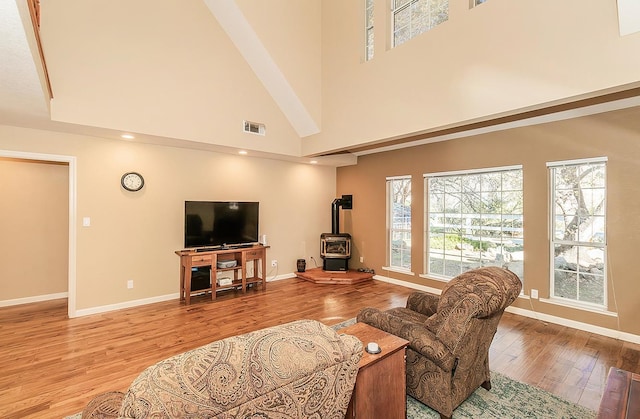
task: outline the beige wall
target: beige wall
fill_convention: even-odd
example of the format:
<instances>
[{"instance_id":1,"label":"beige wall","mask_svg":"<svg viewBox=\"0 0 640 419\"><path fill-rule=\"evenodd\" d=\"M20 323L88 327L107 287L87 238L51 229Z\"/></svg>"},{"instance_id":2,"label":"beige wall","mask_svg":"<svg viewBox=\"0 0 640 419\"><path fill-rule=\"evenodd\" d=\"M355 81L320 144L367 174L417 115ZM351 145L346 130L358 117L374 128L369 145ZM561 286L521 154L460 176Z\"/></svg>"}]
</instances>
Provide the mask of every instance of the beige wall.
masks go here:
<instances>
[{"instance_id":1,"label":"beige wall","mask_svg":"<svg viewBox=\"0 0 640 419\"><path fill-rule=\"evenodd\" d=\"M63 293L67 293L68 285L68 223L69 169L66 164L36 161L0 158L0 248L0 301Z\"/></svg>"},{"instance_id":2,"label":"beige wall","mask_svg":"<svg viewBox=\"0 0 640 419\"><path fill-rule=\"evenodd\" d=\"M298 134L202 0L164 0L161 9L153 0L129 1L100 0L90 3L80 0L42 3L42 40L54 94L51 104L52 120L152 135L296 156L300 155L301 146ZM320 36L319 1L281 2L257 7L240 2L270 55L277 63L298 98L319 125L320 121ZM243 133L242 120L264 123L267 128L265 137Z\"/></svg>"},{"instance_id":3,"label":"beige wall","mask_svg":"<svg viewBox=\"0 0 640 419\"><path fill-rule=\"evenodd\" d=\"M319 235L330 228L330 205L335 196L335 168L297 164L287 162L151 145L4 126L0 126L0 150L5 150L73 156L77 158L77 309L81 310L142 299L165 296L178 292L178 258L173 252L183 247L184 200L243 200L260 202L260 234L267 234L269 244L268 259L278 259L279 271L269 269L268 278L294 272L297 258L313 256L319 261ZM120 185L120 176L130 170L139 171L145 178L145 187L138 193L125 192ZM91 227L82 227L82 217L91 217ZM134 289L126 289L128 279L134 279Z\"/></svg>"},{"instance_id":4,"label":"beige wall","mask_svg":"<svg viewBox=\"0 0 640 419\"><path fill-rule=\"evenodd\" d=\"M322 2L323 32L323 87L322 132L303 139L303 153L308 154L420 133L540 107L544 104L568 101L600 91L640 85L640 32L620 38L615 0L590 2L588 8L582 0L557 0L523 1L492 0L470 10L468 0L451 0L449 20L396 48L390 48L389 0L375 0L375 56L370 62L363 62L363 1L326 0Z\"/></svg>"},{"instance_id":5,"label":"beige wall","mask_svg":"<svg viewBox=\"0 0 640 419\"><path fill-rule=\"evenodd\" d=\"M539 290L541 299L549 297L548 187L546 162L593 157L607 157L607 215L609 310L619 313L619 326L622 331L638 335L640 331L640 289L637 285L637 239L640 228L640 163L640 122L629 109L610 113L529 127L520 128L360 157L357 166L338 168L337 194L353 193L354 207L343 226L354 238L354 267L358 267L359 256L364 256L364 265L385 276L442 289L443 282L420 278L424 265L423 245L424 212L423 174L436 172L523 164L524 180L525 293L533 288ZM415 277L382 270L385 265L386 222L385 209L385 177L400 175L412 175L412 266ZM533 310L551 315L613 329L619 328L615 317L566 308L532 299ZM532 309L527 300L521 299L514 304L524 309Z\"/></svg>"}]
</instances>

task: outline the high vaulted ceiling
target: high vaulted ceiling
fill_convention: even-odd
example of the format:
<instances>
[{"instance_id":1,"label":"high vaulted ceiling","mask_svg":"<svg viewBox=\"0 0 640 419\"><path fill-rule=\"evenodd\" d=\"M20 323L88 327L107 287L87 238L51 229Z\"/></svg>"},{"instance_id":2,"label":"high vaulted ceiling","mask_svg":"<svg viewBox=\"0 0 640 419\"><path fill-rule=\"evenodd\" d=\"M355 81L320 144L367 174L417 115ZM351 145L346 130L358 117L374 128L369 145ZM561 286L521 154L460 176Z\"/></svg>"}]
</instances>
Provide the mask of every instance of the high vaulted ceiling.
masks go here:
<instances>
[{"instance_id":1,"label":"high vaulted ceiling","mask_svg":"<svg viewBox=\"0 0 640 419\"><path fill-rule=\"evenodd\" d=\"M493 0L471 11L466 2L451 2L450 21L399 48L385 48L386 26L376 25L376 55L368 64L359 56L362 39L354 25L361 17L361 5L337 0L274 0L266 3L247 0L163 0L161 8L156 1L98 0L49 0L43 3L41 37L54 97L51 102L27 0L0 0L0 123L114 139L129 131L141 142L234 153L243 148L255 156L305 162L313 158L330 165L354 164L358 155L509 128L625 108L640 109L640 59L637 53L640 33L618 34L618 16L613 2L582 9L580 0L569 0L560 6L550 0L541 1L555 6L555 15L548 15L541 6ZM241 131L242 120L267 123L267 135L261 138ZM386 10L376 9L376 22L387 22ZM469 33L484 35L482 42L469 43ZM543 20L545 31L537 26Z\"/></svg>"}]
</instances>

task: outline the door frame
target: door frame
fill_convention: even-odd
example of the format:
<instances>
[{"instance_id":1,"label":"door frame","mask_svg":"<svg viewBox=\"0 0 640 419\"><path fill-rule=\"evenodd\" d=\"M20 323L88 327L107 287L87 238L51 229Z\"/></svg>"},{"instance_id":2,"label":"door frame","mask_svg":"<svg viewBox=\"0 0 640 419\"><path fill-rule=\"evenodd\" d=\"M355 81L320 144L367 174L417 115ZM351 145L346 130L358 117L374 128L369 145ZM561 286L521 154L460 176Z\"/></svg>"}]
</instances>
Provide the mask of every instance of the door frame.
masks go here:
<instances>
[{"instance_id":1,"label":"door frame","mask_svg":"<svg viewBox=\"0 0 640 419\"><path fill-rule=\"evenodd\" d=\"M27 152L4 150L0 150L0 157L42 161L61 162L68 163L69 198L68 209L69 234L68 257L68 317L72 318L76 317L76 271L77 227L77 164L75 156Z\"/></svg>"}]
</instances>

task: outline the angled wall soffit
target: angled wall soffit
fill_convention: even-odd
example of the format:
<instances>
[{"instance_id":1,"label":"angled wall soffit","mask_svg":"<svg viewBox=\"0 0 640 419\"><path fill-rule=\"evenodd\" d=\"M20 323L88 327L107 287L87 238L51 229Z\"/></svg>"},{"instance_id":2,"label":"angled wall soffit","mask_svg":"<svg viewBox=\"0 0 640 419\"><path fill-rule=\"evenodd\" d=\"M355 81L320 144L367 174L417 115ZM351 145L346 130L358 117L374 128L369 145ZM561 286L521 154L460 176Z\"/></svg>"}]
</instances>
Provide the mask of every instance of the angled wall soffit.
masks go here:
<instances>
[{"instance_id":1,"label":"angled wall soffit","mask_svg":"<svg viewBox=\"0 0 640 419\"><path fill-rule=\"evenodd\" d=\"M318 125L311 116L262 43L255 32L242 13L234 0L203 0L207 6L248 64L282 111L300 137L305 137L320 132Z\"/></svg>"}]
</instances>

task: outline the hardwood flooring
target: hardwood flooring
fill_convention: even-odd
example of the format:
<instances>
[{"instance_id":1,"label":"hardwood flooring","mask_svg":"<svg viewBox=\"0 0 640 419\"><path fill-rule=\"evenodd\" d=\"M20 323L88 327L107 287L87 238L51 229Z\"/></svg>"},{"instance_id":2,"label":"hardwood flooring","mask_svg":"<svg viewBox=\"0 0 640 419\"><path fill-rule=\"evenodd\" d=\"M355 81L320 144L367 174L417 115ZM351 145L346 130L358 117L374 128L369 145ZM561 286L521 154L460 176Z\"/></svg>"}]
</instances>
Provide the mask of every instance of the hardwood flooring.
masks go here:
<instances>
[{"instance_id":1,"label":"hardwood flooring","mask_svg":"<svg viewBox=\"0 0 640 419\"><path fill-rule=\"evenodd\" d=\"M194 297L189 307L175 300L74 319L67 319L66 299L0 308L0 418L59 418L78 412L98 393L115 390L125 390L133 379L146 367L162 359L222 338L303 318L315 319L331 325L354 317L362 307L369 306L385 309L404 305L411 289L378 281L371 281L350 285L321 285L294 278L269 283L268 290L252 289L245 295L233 291L222 294L213 302L208 297ZM518 380L534 385L593 409L597 409L609 367L613 366L640 373L640 346L511 314L505 313L491 348L490 359L492 369Z\"/></svg>"}]
</instances>

